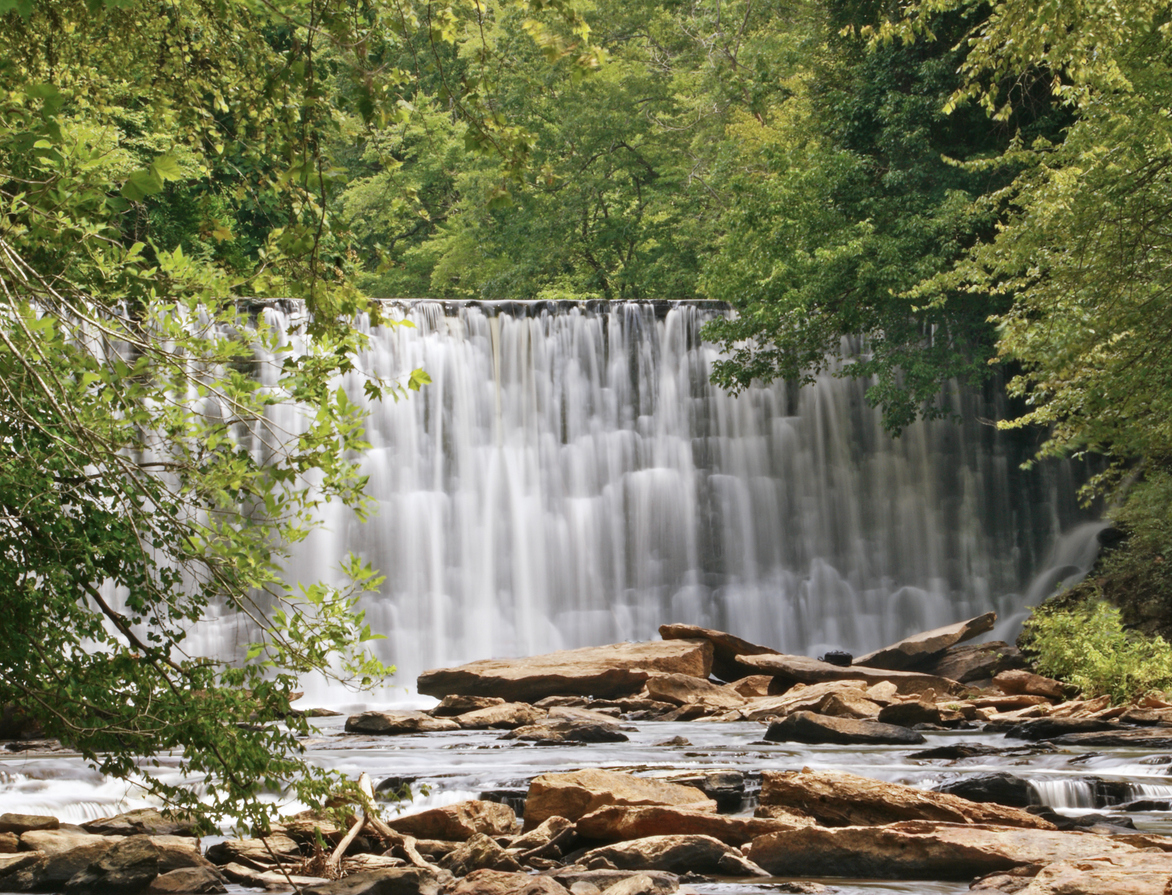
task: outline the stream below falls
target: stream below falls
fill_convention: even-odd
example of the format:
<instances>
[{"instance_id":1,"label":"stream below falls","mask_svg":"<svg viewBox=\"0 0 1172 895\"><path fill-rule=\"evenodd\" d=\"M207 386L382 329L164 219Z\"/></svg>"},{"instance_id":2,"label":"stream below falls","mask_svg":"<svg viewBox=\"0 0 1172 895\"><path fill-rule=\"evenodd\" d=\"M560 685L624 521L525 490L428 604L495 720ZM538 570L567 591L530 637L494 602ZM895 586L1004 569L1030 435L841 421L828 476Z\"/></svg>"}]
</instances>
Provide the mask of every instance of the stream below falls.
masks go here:
<instances>
[{"instance_id":1,"label":"stream below falls","mask_svg":"<svg viewBox=\"0 0 1172 895\"><path fill-rule=\"evenodd\" d=\"M917 747L856 747L764 742L765 727L759 723L665 722L625 722L628 743L547 747L501 740L499 731L464 731L383 737L344 734L344 716L314 719L318 734L306 742L312 762L355 778L366 771L377 784L410 784L414 799L399 806L389 803L385 813L411 812L492 793L497 800L523 795L534 775L593 766L624 770L643 775L679 776L728 769L742 772L747 780L740 813L751 813L761 770L834 769L927 788L963 776L1005 770L1030 781L1039 801L1067 815L1092 812L1123 817L1112 805L1138 798L1172 799L1172 754L1134 749L1102 752L1080 749L1037 751L1038 746L980 731L925 732L928 744ZM73 753L29 750L0 752L0 813L50 814L68 823L79 823L148 804L129 786L104 779ZM837 895L877 895L881 893L956 893L968 891L968 883L846 880L814 877ZM912 758L913 752L961 743L986 745L1014 752L949 761ZM704 895L772 892L778 881L723 881L692 886ZM1172 811L1147 811L1127 813L1140 831L1172 834ZM181 782L176 759L143 771ZM346 713L372 707L342 706ZM239 893L256 891L233 887Z\"/></svg>"}]
</instances>

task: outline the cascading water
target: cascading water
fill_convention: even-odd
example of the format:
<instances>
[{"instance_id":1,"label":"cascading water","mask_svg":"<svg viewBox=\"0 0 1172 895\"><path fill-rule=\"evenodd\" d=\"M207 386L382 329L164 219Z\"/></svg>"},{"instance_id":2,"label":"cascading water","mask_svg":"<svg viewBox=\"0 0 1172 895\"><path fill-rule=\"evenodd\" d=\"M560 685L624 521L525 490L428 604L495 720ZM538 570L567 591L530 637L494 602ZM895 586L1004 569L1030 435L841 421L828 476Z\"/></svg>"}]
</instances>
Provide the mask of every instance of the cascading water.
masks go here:
<instances>
[{"instance_id":1,"label":"cascading water","mask_svg":"<svg viewBox=\"0 0 1172 895\"><path fill-rule=\"evenodd\" d=\"M716 349L699 338L702 323L723 311L711 304L567 302L487 304L422 301L395 304L416 328L377 329L363 363L372 373L395 377L422 366L433 380L416 396L371 407L366 472L379 515L365 526L339 510L289 564L292 579L320 579L352 549L388 576L380 593L365 602L368 622L387 635L380 657L399 666L396 682L407 686L424 667L654 636L661 622L685 622L720 628L785 651L815 653L832 646L862 652L909 634L993 609L1006 619L1020 610L1030 577L1043 568L1047 549L1078 519L1069 467L1058 463L1020 471L1029 450L978 419L998 415L998 408L958 388L949 398L965 421L918 423L893 440L864 400L865 384L826 373L807 389L776 382L733 396L708 383ZM287 327L287 317L269 309L269 322ZM213 637L232 637L221 622ZM1074 540L1094 540L1090 529Z\"/></svg>"}]
</instances>

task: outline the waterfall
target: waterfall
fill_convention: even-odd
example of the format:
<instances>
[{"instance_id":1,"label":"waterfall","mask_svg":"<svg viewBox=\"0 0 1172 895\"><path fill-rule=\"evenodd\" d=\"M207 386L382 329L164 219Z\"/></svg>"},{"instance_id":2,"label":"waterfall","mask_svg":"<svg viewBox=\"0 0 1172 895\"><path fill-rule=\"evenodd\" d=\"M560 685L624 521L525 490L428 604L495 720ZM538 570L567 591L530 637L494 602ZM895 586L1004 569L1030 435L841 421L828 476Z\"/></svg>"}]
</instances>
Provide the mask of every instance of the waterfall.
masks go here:
<instances>
[{"instance_id":1,"label":"waterfall","mask_svg":"<svg viewBox=\"0 0 1172 895\"><path fill-rule=\"evenodd\" d=\"M1049 463L1022 472L1029 448L980 420L1005 414L987 397L954 387L948 398L963 420L916 423L895 440L883 432L878 412L864 403L865 383L827 373L806 389L780 382L732 396L708 383L717 350L698 336L703 322L724 311L711 303L521 302L500 303L416 301L387 305L415 326L373 329L363 368L387 377L424 367L433 382L405 400L371 405L365 470L378 515L365 526L339 509L288 564L291 579L320 579L351 549L383 571L387 582L363 604L373 628L385 634L380 657L401 669L395 683L408 687L421 669L471 660L654 637L661 622L684 622L719 628L784 651L815 654L833 646L860 653L905 635L994 609L1006 619L1019 612L1031 579L1045 567L1047 552L1079 518L1069 464ZM268 310L273 325L289 326L281 312ZM362 393L358 378L347 386L356 400Z\"/></svg>"}]
</instances>

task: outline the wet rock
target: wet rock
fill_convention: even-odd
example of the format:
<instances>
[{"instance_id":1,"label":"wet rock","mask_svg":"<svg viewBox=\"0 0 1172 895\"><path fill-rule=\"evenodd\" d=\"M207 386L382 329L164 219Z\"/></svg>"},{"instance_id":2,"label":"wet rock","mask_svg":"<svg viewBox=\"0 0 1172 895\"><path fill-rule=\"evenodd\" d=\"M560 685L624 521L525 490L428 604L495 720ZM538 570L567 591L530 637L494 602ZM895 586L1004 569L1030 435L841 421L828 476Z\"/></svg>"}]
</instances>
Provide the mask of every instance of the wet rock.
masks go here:
<instances>
[{"instance_id":1,"label":"wet rock","mask_svg":"<svg viewBox=\"0 0 1172 895\"><path fill-rule=\"evenodd\" d=\"M949 647L973 638L992 630L997 621L997 612L987 612L975 618L916 634L855 659L855 665L864 665L870 668L884 668L894 671L901 671L926 664Z\"/></svg>"},{"instance_id":2,"label":"wet rock","mask_svg":"<svg viewBox=\"0 0 1172 895\"><path fill-rule=\"evenodd\" d=\"M764 737L767 741L782 742L852 744L887 744L912 745L926 742L921 734L903 727L871 721L818 715L804 711L799 711L769 725Z\"/></svg>"},{"instance_id":3,"label":"wet rock","mask_svg":"<svg viewBox=\"0 0 1172 895\"><path fill-rule=\"evenodd\" d=\"M615 869L585 870L568 868L563 870L555 870L549 875L573 893L584 892L587 885L593 887L594 891L603 892L632 877L632 873ZM651 880L653 885L652 895L670 895L679 889L678 880L675 874L659 871L643 871L637 875Z\"/></svg>"},{"instance_id":4,"label":"wet rock","mask_svg":"<svg viewBox=\"0 0 1172 895\"><path fill-rule=\"evenodd\" d=\"M1048 738L1051 742L1058 746L1076 746L1110 748L1138 748L1161 749L1172 748L1172 728L1154 728L1123 729L1100 731L1086 731L1069 733Z\"/></svg>"},{"instance_id":5,"label":"wet rock","mask_svg":"<svg viewBox=\"0 0 1172 895\"><path fill-rule=\"evenodd\" d=\"M441 859L440 866L458 876L465 876L475 870L490 869L511 872L521 872L522 868L519 862L492 839L483 833L477 833Z\"/></svg>"},{"instance_id":6,"label":"wet rock","mask_svg":"<svg viewBox=\"0 0 1172 895\"><path fill-rule=\"evenodd\" d=\"M510 807L518 817L523 816L527 793L527 789L506 789L488 790L478 793L478 800L499 803Z\"/></svg>"},{"instance_id":7,"label":"wet rock","mask_svg":"<svg viewBox=\"0 0 1172 895\"><path fill-rule=\"evenodd\" d=\"M452 895L569 895L568 890L551 878L520 873L482 869L473 872L458 882L451 891Z\"/></svg>"},{"instance_id":8,"label":"wet rock","mask_svg":"<svg viewBox=\"0 0 1172 895\"><path fill-rule=\"evenodd\" d=\"M650 698L680 706L696 704L711 708L738 708L746 704L745 698L724 688L690 675L678 674L654 674L646 682L646 690Z\"/></svg>"},{"instance_id":9,"label":"wet rock","mask_svg":"<svg viewBox=\"0 0 1172 895\"><path fill-rule=\"evenodd\" d=\"M193 867L179 869L160 874L149 884L149 892L159 895L209 895L227 892L222 874L208 868Z\"/></svg>"},{"instance_id":10,"label":"wet rock","mask_svg":"<svg viewBox=\"0 0 1172 895\"><path fill-rule=\"evenodd\" d=\"M752 667L758 673L768 673L785 682L810 684L841 680L862 680L868 685L885 681L896 684L900 693L911 694L923 692L930 689L938 694L959 692L963 689L957 682L919 672L879 669L856 664L846 668L837 666L804 656L780 655L741 656L742 663Z\"/></svg>"},{"instance_id":11,"label":"wet rock","mask_svg":"<svg viewBox=\"0 0 1172 895\"><path fill-rule=\"evenodd\" d=\"M118 893L136 893L147 887L159 874L159 850L147 835L130 836L115 844L86 868L73 876L65 885L64 889L67 895L88 895L93 892L114 895Z\"/></svg>"},{"instance_id":12,"label":"wet rock","mask_svg":"<svg viewBox=\"0 0 1172 895\"><path fill-rule=\"evenodd\" d=\"M996 747L979 744L956 744L938 747L909 754L909 759L930 760L956 760L976 756L1001 754L1002 750Z\"/></svg>"},{"instance_id":13,"label":"wet rock","mask_svg":"<svg viewBox=\"0 0 1172 895\"><path fill-rule=\"evenodd\" d=\"M56 817L46 816L5 813L0 815L0 833L12 833L18 835L31 831L54 830L58 829L60 825L59 821Z\"/></svg>"},{"instance_id":14,"label":"wet rock","mask_svg":"<svg viewBox=\"0 0 1172 895\"><path fill-rule=\"evenodd\" d=\"M311 885L302 889L303 895L438 895L442 885L448 878L425 868L403 867L355 874L342 879Z\"/></svg>"},{"instance_id":15,"label":"wet rock","mask_svg":"<svg viewBox=\"0 0 1172 895\"><path fill-rule=\"evenodd\" d=\"M450 695L444 697L437 706L430 710L430 714L436 717L449 717L461 715L469 712L504 704L505 700L499 697L472 696L466 695Z\"/></svg>"},{"instance_id":16,"label":"wet rock","mask_svg":"<svg viewBox=\"0 0 1172 895\"><path fill-rule=\"evenodd\" d=\"M88 832L100 835L165 835L196 836L195 824L188 820L178 820L166 817L155 808L144 808L107 818L100 819L81 824L82 828Z\"/></svg>"},{"instance_id":17,"label":"wet rock","mask_svg":"<svg viewBox=\"0 0 1172 895\"><path fill-rule=\"evenodd\" d=\"M681 673L707 679L712 669L713 646L708 640L667 640L642 643L627 643L565 651L527 658L479 661L455 668L430 670L420 675L417 685L421 694L440 697L452 694L498 696L510 701L534 701L550 695L583 695L608 698L636 695L652 673Z\"/></svg>"},{"instance_id":18,"label":"wet rock","mask_svg":"<svg viewBox=\"0 0 1172 895\"><path fill-rule=\"evenodd\" d=\"M1074 861L1059 861L1042 868L1027 887L1020 890L1021 895L1102 895L1107 892L1131 895L1166 895L1172 878L1172 855L1140 853L1130 855L1107 857L1091 857Z\"/></svg>"},{"instance_id":19,"label":"wet rock","mask_svg":"<svg viewBox=\"0 0 1172 895\"><path fill-rule=\"evenodd\" d=\"M546 712L526 703L503 703L461 714L455 719L461 729L511 729L541 723L546 717Z\"/></svg>"},{"instance_id":20,"label":"wet rock","mask_svg":"<svg viewBox=\"0 0 1172 895\"><path fill-rule=\"evenodd\" d=\"M1032 786L1024 779L1008 772L995 772L962 777L935 787L935 791L955 795L973 802L992 803L1019 808L1027 808L1036 798L1036 794Z\"/></svg>"},{"instance_id":21,"label":"wet rock","mask_svg":"<svg viewBox=\"0 0 1172 895\"><path fill-rule=\"evenodd\" d=\"M458 803L392 819L387 822L390 827L398 832L421 839L433 839L462 842L480 834L495 836L512 834L516 825L516 814L508 805L486 800L468 800Z\"/></svg>"},{"instance_id":22,"label":"wet rock","mask_svg":"<svg viewBox=\"0 0 1172 895\"><path fill-rule=\"evenodd\" d=\"M581 721L558 720L545 723L519 727L501 736L503 740L514 739L518 741L534 743L540 745L577 745L585 743L626 742L630 738L619 730L616 724Z\"/></svg>"},{"instance_id":23,"label":"wet rock","mask_svg":"<svg viewBox=\"0 0 1172 895\"><path fill-rule=\"evenodd\" d=\"M672 775L667 782L695 787L716 802L718 811L722 813L738 813L742 809L746 791L746 778L743 772L735 770L716 770L696 774Z\"/></svg>"},{"instance_id":24,"label":"wet rock","mask_svg":"<svg viewBox=\"0 0 1172 895\"><path fill-rule=\"evenodd\" d=\"M1112 731L1127 729L1115 721L1091 718L1041 718L1026 721L1013 725L1004 730L1006 738L1031 741L1046 740L1053 741L1058 737L1074 733Z\"/></svg>"},{"instance_id":25,"label":"wet rock","mask_svg":"<svg viewBox=\"0 0 1172 895\"><path fill-rule=\"evenodd\" d=\"M1025 670L1018 669L1002 672L994 676L993 681L1002 692L1008 695L1022 694L1043 696L1055 700L1063 700L1067 691L1067 686L1054 679L1041 676Z\"/></svg>"},{"instance_id":26,"label":"wet rock","mask_svg":"<svg viewBox=\"0 0 1172 895\"><path fill-rule=\"evenodd\" d=\"M211 862L218 865L226 865L232 863L241 864L259 869L266 869L278 863L300 861L302 856L298 843L286 836L275 834L262 839L226 840L209 847L205 856Z\"/></svg>"},{"instance_id":27,"label":"wet rock","mask_svg":"<svg viewBox=\"0 0 1172 895\"><path fill-rule=\"evenodd\" d=\"M780 820L749 817L720 815L661 806L608 806L586 815L576 823L576 832L584 838L607 842L616 842L672 834L693 834L707 836L738 847L761 835L791 828L793 824ZM813 819L805 818L802 825L815 824Z\"/></svg>"},{"instance_id":28,"label":"wet rock","mask_svg":"<svg viewBox=\"0 0 1172 895\"><path fill-rule=\"evenodd\" d=\"M579 859L579 863L588 868L597 865L614 867L618 869L659 870L681 873L687 872L743 876L765 876L770 875L746 859L740 850L709 836L701 835L661 835L626 841L593 849Z\"/></svg>"},{"instance_id":29,"label":"wet rock","mask_svg":"<svg viewBox=\"0 0 1172 895\"><path fill-rule=\"evenodd\" d=\"M756 674L755 670L745 667L736 657L747 655L776 654L775 650L742 639L728 633L684 624L660 625L659 632L663 640L706 640L713 645L713 663L711 671L718 678L725 681L734 681Z\"/></svg>"},{"instance_id":30,"label":"wet rock","mask_svg":"<svg viewBox=\"0 0 1172 895\"><path fill-rule=\"evenodd\" d=\"M423 712L386 712L369 711L356 715L350 716L345 723L345 731L349 733L364 734L391 735L459 730L461 725L453 720L445 718L435 718Z\"/></svg>"},{"instance_id":31,"label":"wet rock","mask_svg":"<svg viewBox=\"0 0 1172 895\"><path fill-rule=\"evenodd\" d=\"M886 826L808 827L758 837L745 850L746 857L777 876L823 876L830 867L838 877L915 880L920 879L968 880L981 875L1022 866L1053 863L1064 860L1149 854L1099 835L985 825L948 824L925 821L907 821Z\"/></svg>"},{"instance_id":32,"label":"wet rock","mask_svg":"<svg viewBox=\"0 0 1172 895\"><path fill-rule=\"evenodd\" d=\"M960 712L937 705L916 700L909 700L884 707L878 714L877 720L882 723L906 727L923 724L945 727L956 727L964 723L964 716Z\"/></svg>"},{"instance_id":33,"label":"wet rock","mask_svg":"<svg viewBox=\"0 0 1172 895\"><path fill-rule=\"evenodd\" d=\"M1027 812L1011 807L972 802L954 795L935 792L840 772L804 769L800 771L763 771L760 802L763 807L777 805L809 815L827 827L888 824L901 821L920 820L966 824L998 824L1006 826L1052 830L1052 824Z\"/></svg>"},{"instance_id":34,"label":"wet rock","mask_svg":"<svg viewBox=\"0 0 1172 895\"><path fill-rule=\"evenodd\" d=\"M1002 672L1025 668L1027 663L1016 647L1002 641L996 641L978 644L960 644L949 647L938 657L927 662L921 669L925 672L965 683L989 679Z\"/></svg>"},{"instance_id":35,"label":"wet rock","mask_svg":"<svg viewBox=\"0 0 1172 895\"><path fill-rule=\"evenodd\" d=\"M548 818L556 815L575 821L591 812L608 805L667 805L714 813L717 809L716 803L694 787L661 782L603 769L584 769L577 772L546 774L537 777L531 782L524 813L526 830L532 829Z\"/></svg>"}]
</instances>

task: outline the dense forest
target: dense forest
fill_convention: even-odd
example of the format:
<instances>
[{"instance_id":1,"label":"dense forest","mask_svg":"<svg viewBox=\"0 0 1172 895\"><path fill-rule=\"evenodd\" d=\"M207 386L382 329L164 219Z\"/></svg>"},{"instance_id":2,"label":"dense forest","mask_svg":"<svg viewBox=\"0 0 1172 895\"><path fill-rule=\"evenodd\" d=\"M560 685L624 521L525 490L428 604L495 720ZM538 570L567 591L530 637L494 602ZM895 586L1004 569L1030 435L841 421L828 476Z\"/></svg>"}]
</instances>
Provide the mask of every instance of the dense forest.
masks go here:
<instances>
[{"instance_id":1,"label":"dense forest","mask_svg":"<svg viewBox=\"0 0 1172 895\"><path fill-rule=\"evenodd\" d=\"M303 772L292 733L209 724L207 718L284 718L295 674L370 636L348 590L310 589L284 599L245 668L225 668L182 653L184 623L218 598L249 608L252 594L280 589L276 558L303 535L322 499L362 506L362 482L351 458L363 448L360 412L325 383L350 367L363 337L348 324L372 296L508 299L721 299L738 312L707 332L728 350L715 378L734 391L754 379L807 379L837 358L846 335L865 339L845 374L864 378L893 435L919 416L948 416L941 385L952 378L980 384L999 368L1021 413L1001 426L1039 428L1042 455L1101 456L1104 465L1086 495L1105 495L1126 537L1094 584L1150 629L1172 628L1172 580L1163 557L1172 537L1172 7L1141 1L920 0L907 6L858 0L551 0L456 4L384 0L0 0L0 507L6 616L0 643L0 704L24 703L111 773L130 774L132 756L185 745L194 767L223 781L210 811L247 809L263 823L262 786ZM241 298L302 297L313 314L312 343L271 345L284 361L265 378L246 361L258 336L236 319ZM312 405L317 417L302 432L231 434L287 400ZM427 381L418 370L406 382L368 382L368 394L392 398ZM111 579L130 591L126 613L113 610L97 585ZM113 679L133 697L121 709L99 699ZM382 670L359 651L350 669L368 677ZM310 774L305 799L329 787ZM357 588L376 575L355 562Z\"/></svg>"}]
</instances>

